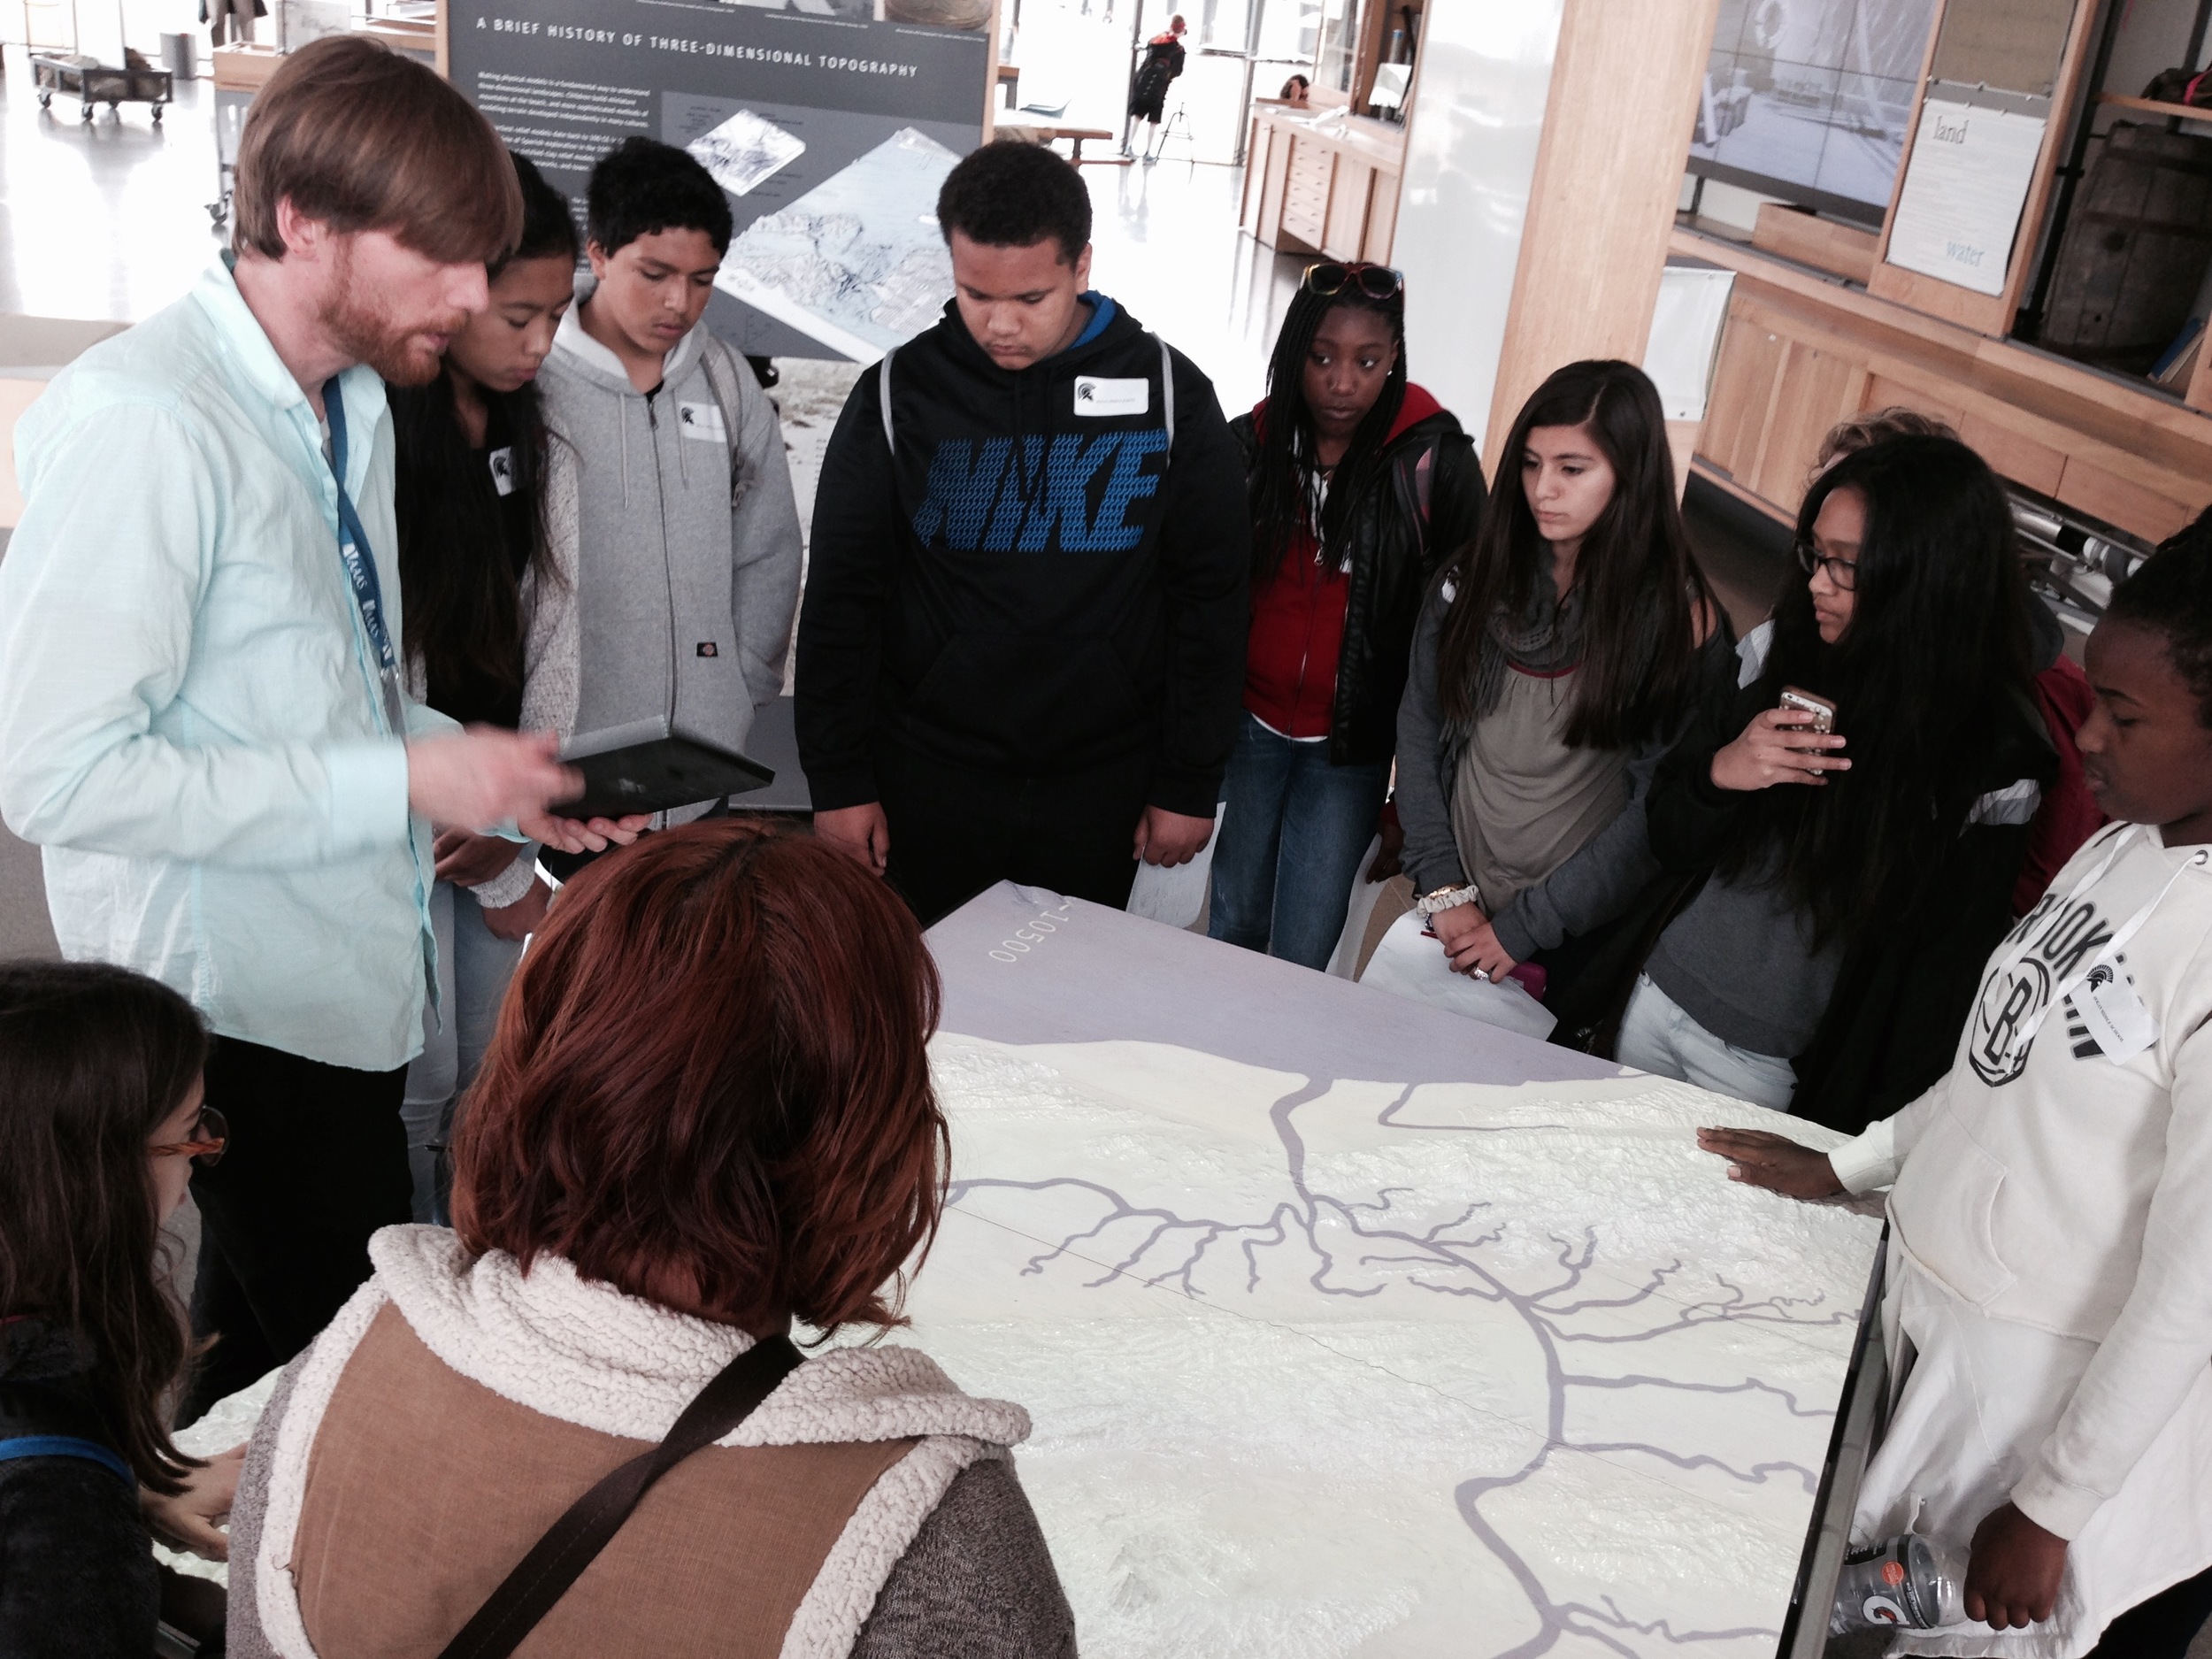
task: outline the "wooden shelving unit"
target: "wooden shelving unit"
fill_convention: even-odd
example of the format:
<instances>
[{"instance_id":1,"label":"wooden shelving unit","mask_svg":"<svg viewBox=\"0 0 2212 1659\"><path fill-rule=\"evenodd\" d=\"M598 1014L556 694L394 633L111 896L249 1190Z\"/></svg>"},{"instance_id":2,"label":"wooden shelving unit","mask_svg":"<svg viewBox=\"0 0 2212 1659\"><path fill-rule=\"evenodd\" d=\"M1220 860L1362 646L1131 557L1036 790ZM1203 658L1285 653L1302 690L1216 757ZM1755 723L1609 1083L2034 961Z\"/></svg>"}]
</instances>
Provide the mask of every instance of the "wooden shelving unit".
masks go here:
<instances>
[{"instance_id":1,"label":"wooden shelving unit","mask_svg":"<svg viewBox=\"0 0 2212 1659\"><path fill-rule=\"evenodd\" d=\"M2120 108L2165 118L2200 122L2212 122L2212 109L2176 104L2108 93L2103 93L2098 98L2099 106Z\"/></svg>"}]
</instances>

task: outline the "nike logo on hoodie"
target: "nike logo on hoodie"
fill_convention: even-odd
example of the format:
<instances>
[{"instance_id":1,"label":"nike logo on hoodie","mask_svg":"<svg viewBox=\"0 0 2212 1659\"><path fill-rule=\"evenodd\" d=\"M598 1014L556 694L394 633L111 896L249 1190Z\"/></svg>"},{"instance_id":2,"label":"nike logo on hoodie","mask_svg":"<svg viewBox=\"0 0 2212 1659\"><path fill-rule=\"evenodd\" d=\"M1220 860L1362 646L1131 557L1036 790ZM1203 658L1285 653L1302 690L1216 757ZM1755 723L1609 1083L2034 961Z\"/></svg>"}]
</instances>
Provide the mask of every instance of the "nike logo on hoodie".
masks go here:
<instances>
[{"instance_id":1,"label":"nike logo on hoodie","mask_svg":"<svg viewBox=\"0 0 2212 1659\"><path fill-rule=\"evenodd\" d=\"M942 534L944 544L956 550L1106 552L1133 549L1143 541L1143 526L1128 522L1129 508L1156 492L1165 471L1170 434L1162 427L1083 435L940 440L929 462L924 501L913 515L912 528L926 547Z\"/></svg>"}]
</instances>

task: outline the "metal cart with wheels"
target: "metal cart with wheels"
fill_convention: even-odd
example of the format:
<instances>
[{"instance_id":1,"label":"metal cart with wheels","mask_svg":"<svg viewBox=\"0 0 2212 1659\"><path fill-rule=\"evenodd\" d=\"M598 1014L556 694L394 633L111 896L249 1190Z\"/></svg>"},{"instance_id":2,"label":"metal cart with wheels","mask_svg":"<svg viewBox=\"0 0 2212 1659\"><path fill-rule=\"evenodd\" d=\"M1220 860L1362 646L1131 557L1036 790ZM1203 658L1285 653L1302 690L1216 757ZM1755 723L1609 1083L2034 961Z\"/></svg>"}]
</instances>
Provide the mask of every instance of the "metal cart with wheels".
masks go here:
<instances>
[{"instance_id":1,"label":"metal cart with wheels","mask_svg":"<svg viewBox=\"0 0 2212 1659\"><path fill-rule=\"evenodd\" d=\"M139 66L109 67L93 58L77 54L33 53L30 59L40 105L50 110L56 93L77 96L81 101L81 120L90 122L96 104L106 103L112 116L124 102L150 104L152 121L160 124L165 106L173 100L173 77L169 70Z\"/></svg>"}]
</instances>

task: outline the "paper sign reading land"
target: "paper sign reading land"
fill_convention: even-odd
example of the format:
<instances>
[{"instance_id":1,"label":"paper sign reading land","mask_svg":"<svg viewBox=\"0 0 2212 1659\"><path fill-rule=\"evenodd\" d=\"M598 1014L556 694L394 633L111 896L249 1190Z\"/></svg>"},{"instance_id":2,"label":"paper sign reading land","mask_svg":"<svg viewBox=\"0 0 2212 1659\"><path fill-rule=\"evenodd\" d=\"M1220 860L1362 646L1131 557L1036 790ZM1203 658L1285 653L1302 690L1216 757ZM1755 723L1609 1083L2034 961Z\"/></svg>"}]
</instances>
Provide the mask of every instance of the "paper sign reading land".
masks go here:
<instances>
[{"instance_id":1,"label":"paper sign reading land","mask_svg":"<svg viewBox=\"0 0 2212 1659\"><path fill-rule=\"evenodd\" d=\"M2011 248L2046 130L2041 118L1932 99L1926 101L1893 222L1886 261L1993 297L2003 291Z\"/></svg>"}]
</instances>

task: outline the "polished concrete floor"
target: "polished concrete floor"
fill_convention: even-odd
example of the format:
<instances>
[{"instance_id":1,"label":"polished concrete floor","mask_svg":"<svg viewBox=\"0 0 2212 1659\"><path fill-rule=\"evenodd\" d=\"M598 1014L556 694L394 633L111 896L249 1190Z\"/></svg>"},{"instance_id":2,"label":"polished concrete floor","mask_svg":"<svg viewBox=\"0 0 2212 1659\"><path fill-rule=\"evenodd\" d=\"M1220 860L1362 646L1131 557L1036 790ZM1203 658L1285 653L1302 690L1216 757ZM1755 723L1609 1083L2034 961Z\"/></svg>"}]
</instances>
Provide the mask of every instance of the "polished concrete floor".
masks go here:
<instances>
[{"instance_id":1,"label":"polished concrete floor","mask_svg":"<svg viewBox=\"0 0 2212 1659\"><path fill-rule=\"evenodd\" d=\"M0 100L0 313L137 321L184 292L219 243L206 206L219 193L211 82L180 82L177 101L157 127L144 105L125 105L116 117L101 105L90 123L80 121L75 99L58 98L51 110L41 110L23 49L10 46Z\"/></svg>"}]
</instances>

